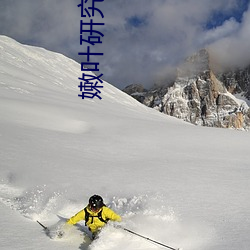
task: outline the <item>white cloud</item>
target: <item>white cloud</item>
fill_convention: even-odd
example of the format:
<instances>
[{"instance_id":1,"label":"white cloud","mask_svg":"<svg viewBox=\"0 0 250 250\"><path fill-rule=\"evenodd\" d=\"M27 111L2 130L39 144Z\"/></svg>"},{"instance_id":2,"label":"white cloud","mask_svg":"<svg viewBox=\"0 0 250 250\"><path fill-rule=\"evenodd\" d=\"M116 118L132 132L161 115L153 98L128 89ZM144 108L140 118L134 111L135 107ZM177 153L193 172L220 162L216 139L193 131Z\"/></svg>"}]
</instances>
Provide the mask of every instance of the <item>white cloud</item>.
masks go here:
<instances>
[{"instance_id":1,"label":"white cloud","mask_svg":"<svg viewBox=\"0 0 250 250\"><path fill-rule=\"evenodd\" d=\"M209 30L205 30L200 39L200 43L203 44L210 44L215 41L217 41L226 37L231 36L236 34L240 27L240 25L233 17L228 20L225 21L222 25L215 28Z\"/></svg>"},{"instance_id":2,"label":"white cloud","mask_svg":"<svg viewBox=\"0 0 250 250\"><path fill-rule=\"evenodd\" d=\"M216 60L220 63L226 66L247 66L250 62L250 58L249 54L250 48L250 8L245 12L241 23L239 23L237 28L232 33L225 37L217 40L209 46L214 55L216 55Z\"/></svg>"},{"instance_id":3,"label":"white cloud","mask_svg":"<svg viewBox=\"0 0 250 250\"><path fill-rule=\"evenodd\" d=\"M184 58L199 49L212 43L215 51L226 51L222 48L231 48L241 43L243 55L248 46L250 30L249 19L247 12L242 23L238 23L234 18L228 19L221 25L211 30L205 30L206 25L217 11L229 16L240 2L236 0L199 0L123 0L106 0L102 3L97 3L104 14L104 19L97 17L95 22L104 21L105 25L100 31L104 33L103 44L92 47L105 55L96 59L100 61L100 66L105 79L117 86L122 88L126 85L133 82L139 82L148 86L154 82L156 76L163 77L168 68L171 68ZM30 0L15 1L1 0L0 5L0 32L15 38L20 41L34 43L52 50L58 51L76 58L78 53L85 48L79 45L79 33L80 11L77 5L81 1L55 0L34 1ZM132 21L137 19L141 21L143 25L133 25Z\"/></svg>"}]
</instances>

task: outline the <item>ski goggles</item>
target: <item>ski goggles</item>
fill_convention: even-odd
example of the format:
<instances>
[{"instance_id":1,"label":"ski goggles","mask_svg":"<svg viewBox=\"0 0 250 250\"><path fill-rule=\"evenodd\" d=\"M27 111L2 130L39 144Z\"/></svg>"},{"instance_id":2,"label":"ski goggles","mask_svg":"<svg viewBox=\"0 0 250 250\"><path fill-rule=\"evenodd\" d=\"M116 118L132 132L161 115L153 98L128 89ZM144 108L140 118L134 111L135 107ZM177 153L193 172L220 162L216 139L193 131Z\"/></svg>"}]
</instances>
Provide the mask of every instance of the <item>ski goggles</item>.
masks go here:
<instances>
[{"instance_id":1,"label":"ski goggles","mask_svg":"<svg viewBox=\"0 0 250 250\"><path fill-rule=\"evenodd\" d=\"M100 210L102 208L100 208L96 206L90 205L89 207L91 211L96 212Z\"/></svg>"}]
</instances>

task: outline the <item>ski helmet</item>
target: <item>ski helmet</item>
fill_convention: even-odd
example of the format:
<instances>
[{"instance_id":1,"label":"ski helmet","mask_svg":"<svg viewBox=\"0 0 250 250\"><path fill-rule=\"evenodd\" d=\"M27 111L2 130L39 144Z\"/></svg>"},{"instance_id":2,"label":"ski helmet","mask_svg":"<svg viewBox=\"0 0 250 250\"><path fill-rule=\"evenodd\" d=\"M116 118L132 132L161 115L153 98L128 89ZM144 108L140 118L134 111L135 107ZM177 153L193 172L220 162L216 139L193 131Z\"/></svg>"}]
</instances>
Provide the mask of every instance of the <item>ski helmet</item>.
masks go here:
<instances>
[{"instance_id":1,"label":"ski helmet","mask_svg":"<svg viewBox=\"0 0 250 250\"><path fill-rule=\"evenodd\" d=\"M89 200L89 204L90 208L94 210L98 210L103 207L104 204L103 201L102 197L98 195L95 195L91 196Z\"/></svg>"}]
</instances>

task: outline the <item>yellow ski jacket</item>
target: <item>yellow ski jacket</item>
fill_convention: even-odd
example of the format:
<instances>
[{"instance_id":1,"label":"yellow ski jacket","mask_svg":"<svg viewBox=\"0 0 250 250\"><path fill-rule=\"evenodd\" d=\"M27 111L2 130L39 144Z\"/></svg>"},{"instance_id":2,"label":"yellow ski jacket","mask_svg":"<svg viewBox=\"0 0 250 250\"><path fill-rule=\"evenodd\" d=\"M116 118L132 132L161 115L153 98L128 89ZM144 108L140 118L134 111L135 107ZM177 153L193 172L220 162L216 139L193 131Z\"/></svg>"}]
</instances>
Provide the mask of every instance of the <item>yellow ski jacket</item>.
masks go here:
<instances>
[{"instance_id":1,"label":"yellow ski jacket","mask_svg":"<svg viewBox=\"0 0 250 250\"><path fill-rule=\"evenodd\" d=\"M99 211L95 212L91 211L88 207L85 208L89 214L89 216L88 221L85 221L86 224L92 233L95 233L107 223L103 222L109 220L121 222L121 217L112 210L109 208L105 206L103 206ZM69 224L73 225L82 220L85 220L85 210L83 209L73 216L67 221L67 224ZM98 218L98 216L100 213L101 210L101 217L103 220L105 221L103 221Z\"/></svg>"}]
</instances>

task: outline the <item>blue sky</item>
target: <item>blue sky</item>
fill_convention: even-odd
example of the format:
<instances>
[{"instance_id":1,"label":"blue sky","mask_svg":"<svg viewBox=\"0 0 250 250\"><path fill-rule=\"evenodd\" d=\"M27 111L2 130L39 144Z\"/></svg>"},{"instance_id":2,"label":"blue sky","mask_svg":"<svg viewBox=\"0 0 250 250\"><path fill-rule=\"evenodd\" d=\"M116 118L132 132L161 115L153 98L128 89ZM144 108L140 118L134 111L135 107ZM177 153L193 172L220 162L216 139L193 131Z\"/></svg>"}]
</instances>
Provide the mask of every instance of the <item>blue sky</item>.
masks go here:
<instances>
[{"instance_id":1,"label":"blue sky","mask_svg":"<svg viewBox=\"0 0 250 250\"><path fill-rule=\"evenodd\" d=\"M246 12L248 8L249 0L239 0L237 4L236 8L234 8L228 13L224 13L223 10L218 10L214 11L211 15L211 17L208 21L206 25L206 28L209 29L215 28L218 26L222 26L225 21L233 17L237 22L241 23L242 21L243 16L244 12Z\"/></svg>"},{"instance_id":2,"label":"blue sky","mask_svg":"<svg viewBox=\"0 0 250 250\"><path fill-rule=\"evenodd\" d=\"M91 48L93 52L105 54L92 59L100 63L100 70L103 74L103 78L119 88L123 88L127 85L133 83L141 83L148 87L156 82L168 79L170 73L183 59L202 48L210 48L217 60L224 64L243 64L250 63L249 57L250 45L250 19L249 0L153 0L105 0L97 4L104 14L104 19L97 15L95 21L106 23L98 30L104 34L101 44L97 44ZM87 51L87 44L80 46L79 37L80 10L77 6L81 0L45 0L41 1L27 0L0 0L0 33L11 37L20 42L38 46L62 53L81 62L84 58L78 56L78 52Z\"/></svg>"}]
</instances>

